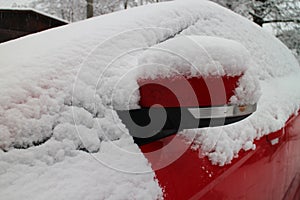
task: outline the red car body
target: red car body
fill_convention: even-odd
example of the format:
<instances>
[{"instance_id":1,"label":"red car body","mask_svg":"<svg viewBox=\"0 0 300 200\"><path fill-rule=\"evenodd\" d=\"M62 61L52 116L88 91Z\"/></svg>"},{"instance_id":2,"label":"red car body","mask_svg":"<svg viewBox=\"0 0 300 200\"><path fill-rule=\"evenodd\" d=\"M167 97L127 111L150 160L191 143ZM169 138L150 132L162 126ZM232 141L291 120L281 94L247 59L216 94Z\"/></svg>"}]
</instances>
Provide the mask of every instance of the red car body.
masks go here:
<instances>
[{"instance_id":1,"label":"red car body","mask_svg":"<svg viewBox=\"0 0 300 200\"><path fill-rule=\"evenodd\" d=\"M201 156L201 150L193 150L190 145L185 139L174 135L140 146L146 157L152 165L160 185L163 189L165 199L207 199L211 200L228 199L274 199L272 200L287 199L296 200L300 198L300 115L296 116L291 116L282 129L261 138L255 141L256 149L248 151L240 151L237 158L233 159L231 163L224 166L213 165L207 157ZM172 101L172 93L159 85L164 82L168 81L176 85L174 88L180 87L180 79L173 80L159 79L157 85L153 84L149 84L144 80L142 81L144 85L140 87L141 98L140 105L148 107L160 104L166 107L179 106L177 102ZM202 95L197 95L199 105L206 106L210 103L209 99L202 96L209 93L203 79L188 79L195 92ZM232 95L238 78L221 78L224 83L227 97ZM180 154L181 149L185 149L183 154L168 165L164 167L158 167L162 163L167 163L171 154ZM150 153L162 149L172 141L176 144L166 150L162 150L159 154ZM225 98L227 102L219 102L220 105L228 102L229 98ZM192 106L188 102L183 106ZM186 91L181 88L178 91ZM217 89L215 93L221 93ZM183 96L188 96L188 94L183 94ZM159 93L153 91L162 91Z\"/></svg>"},{"instance_id":2,"label":"red car body","mask_svg":"<svg viewBox=\"0 0 300 200\"><path fill-rule=\"evenodd\" d=\"M300 116L295 117L291 117L284 128L278 131L263 137L255 142L257 149L245 152L241 151L238 157L233 160L232 163L225 166L220 166L212 165L207 157L199 158L199 150L195 151L188 147L181 157L166 167L155 171L156 175L161 186L164 189L165 199L229 199L290 199L295 200L300 199L300 175L299 171L300 161L300 148L299 144L300 140ZM163 158L168 155L162 156L160 158L147 156L146 152L150 152L162 147L175 136L171 136L155 142L141 146L141 148L145 155L154 167ZM272 145L270 141L272 137L280 138L278 144ZM188 144L182 139L177 142L178 145L186 146ZM172 150L176 151L177 147Z\"/></svg>"}]
</instances>

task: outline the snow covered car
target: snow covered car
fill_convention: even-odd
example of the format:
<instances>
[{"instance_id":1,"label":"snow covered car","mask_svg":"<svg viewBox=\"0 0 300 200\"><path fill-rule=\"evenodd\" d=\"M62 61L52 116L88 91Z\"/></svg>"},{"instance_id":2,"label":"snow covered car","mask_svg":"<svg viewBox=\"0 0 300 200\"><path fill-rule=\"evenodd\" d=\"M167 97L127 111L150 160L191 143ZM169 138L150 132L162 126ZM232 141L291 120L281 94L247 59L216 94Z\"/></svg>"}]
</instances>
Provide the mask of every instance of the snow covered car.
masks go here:
<instances>
[{"instance_id":1,"label":"snow covered car","mask_svg":"<svg viewBox=\"0 0 300 200\"><path fill-rule=\"evenodd\" d=\"M228 10L208 1L186 0L154 4L102 16L25 37L0 45L0 199L204 199L300 199L300 120L299 116L300 96L300 68L298 62L287 48L273 36L251 22Z\"/></svg>"}]
</instances>

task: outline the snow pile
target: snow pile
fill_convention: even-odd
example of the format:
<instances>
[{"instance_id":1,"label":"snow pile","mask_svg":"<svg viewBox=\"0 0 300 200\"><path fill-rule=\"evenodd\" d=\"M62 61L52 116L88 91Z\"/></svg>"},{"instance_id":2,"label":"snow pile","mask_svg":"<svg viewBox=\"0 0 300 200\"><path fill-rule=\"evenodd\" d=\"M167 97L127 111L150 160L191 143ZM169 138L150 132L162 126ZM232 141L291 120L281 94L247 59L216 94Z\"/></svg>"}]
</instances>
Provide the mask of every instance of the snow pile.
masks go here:
<instances>
[{"instance_id":1,"label":"snow pile","mask_svg":"<svg viewBox=\"0 0 300 200\"><path fill-rule=\"evenodd\" d=\"M295 82L299 80L299 67L296 60L284 45L247 20L207 1L189 1L185 0L145 6L115 13L76 23L26 37L0 45L0 199L50 199L55 194L60 199L158 199L162 192L148 163L115 113L114 108L138 108L139 94L135 91L138 87L136 80L141 69L138 60L147 48L154 46L179 35L197 35L214 36L238 41L250 51L250 60L247 78L241 81L231 102L243 103L250 91L256 91L258 86L254 79L259 79L262 93L257 113L242 123L223 128L211 129L197 132L197 144L206 151L212 162L220 164L228 163L239 150L252 148L254 139L273 130L281 128L290 114L297 111L300 100L300 93ZM160 70L152 70L151 76L156 77L162 75ZM279 95L278 89L284 90L285 95ZM221 132L217 138L213 131ZM233 62L240 62L239 57ZM240 70L233 69L233 74ZM209 73L216 73L207 69Z\"/></svg>"},{"instance_id":2,"label":"snow pile","mask_svg":"<svg viewBox=\"0 0 300 200\"><path fill-rule=\"evenodd\" d=\"M103 142L101 146L101 153L90 155L84 152L76 150L71 140L66 140L63 143L51 138L46 144L26 150L12 150L8 153L0 152L0 178L0 198L8 200L11 199L28 199L32 200L47 199L141 199L157 199L161 192L161 190L153 179L153 173L150 168L146 169L147 161L142 154L129 156L124 157L119 149L114 149L110 143ZM138 148L133 145L127 145L132 141L124 140L118 144L123 150L133 152L138 152ZM130 173L135 171L142 172L141 170L148 170L141 174ZM131 171L120 171L120 169L127 169Z\"/></svg>"},{"instance_id":3,"label":"snow pile","mask_svg":"<svg viewBox=\"0 0 300 200\"><path fill-rule=\"evenodd\" d=\"M178 36L154 46L145 51L139 60L139 65L145 65L148 67L143 69L144 76L147 77L158 73L155 71L162 70L160 66L166 66L165 70L159 74L164 77L169 77L173 75L174 71L182 75L194 77L197 76L237 76L243 74L249 66L249 61L250 55L246 48L236 41L210 36Z\"/></svg>"}]
</instances>

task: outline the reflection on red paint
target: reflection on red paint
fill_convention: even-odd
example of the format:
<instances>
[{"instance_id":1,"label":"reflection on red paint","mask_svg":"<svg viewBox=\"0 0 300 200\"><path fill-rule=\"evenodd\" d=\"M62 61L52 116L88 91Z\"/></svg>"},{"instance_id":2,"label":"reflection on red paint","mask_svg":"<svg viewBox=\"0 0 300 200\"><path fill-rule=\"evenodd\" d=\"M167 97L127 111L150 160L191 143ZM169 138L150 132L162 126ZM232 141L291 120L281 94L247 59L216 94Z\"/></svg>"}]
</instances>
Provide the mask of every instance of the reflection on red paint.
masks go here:
<instances>
[{"instance_id":1,"label":"reflection on red paint","mask_svg":"<svg viewBox=\"0 0 300 200\"><path fill-rule=\"evenodd\" d=\"M201 152L188 148L181 157L166 167L155 171L156 175L161 186L165 191L165 199L207 199L211 200L228 199L262 199L266 200L287 199L300 200L300 116L291 119L283 129L264 137L256 141L256 150L246 151L241 151L238 158L235 158L232 163L222 167L211 164L207 157L201 157ZM174 136L172 136L140 147L144 153L149 152L165 147L163 146L170 142ZM164 160L149 156L150 154L145 154L154 167L159 162L164 162ZM279 143L272 145L270 140L279 137ZM182 139L180 144L186 148L189 145ZM175 154L177 147L173 146Z\"/></svg>"}]
</instances>

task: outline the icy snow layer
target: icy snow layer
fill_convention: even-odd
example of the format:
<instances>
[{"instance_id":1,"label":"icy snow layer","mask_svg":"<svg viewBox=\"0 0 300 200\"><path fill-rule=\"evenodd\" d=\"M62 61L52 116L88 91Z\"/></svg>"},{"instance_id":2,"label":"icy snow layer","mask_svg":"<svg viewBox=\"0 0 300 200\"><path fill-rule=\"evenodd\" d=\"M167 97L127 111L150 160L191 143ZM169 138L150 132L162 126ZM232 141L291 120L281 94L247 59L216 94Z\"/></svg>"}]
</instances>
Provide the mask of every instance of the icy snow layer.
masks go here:
<instances>
[{"instance_id":1,"label":"icy snow layer","mask_svg":"<svg viewBox=\"0 0 300 200\"><path fill-rule=\"evenodd\" d=\"M139 70L135 69L139 55L147 48L180 34L217 36L238 41L249 50L252 62L247 76L242 82L231 102L239 102L258 86L250 83L250 78L259 78L262 89L262 96L258 103L259 108L256 114L243 122L243 129L237 124L227 128L210 129L198 132L197 141L214 163L222 164L230 162L234 154L243 148L248 149L252 148L253 139L283 126L289 115L296 111L300 102L298 85L299 79L299 67L296 61L286 47L273 37L245 19L212 3L204 1L189 1L185 0L145 6L92 19L26 37L0 45L0 146L4 151L0 150L0 199L52 199L55 195L55 199L121 199L156 199L162 192L147 162L112 109L113 106L123 108L128 103L130 107L137 107L138 98L136 81ZM220 138L213 134L208 134L211 130L222 131Z\"/></svg>"}]
</instances>

